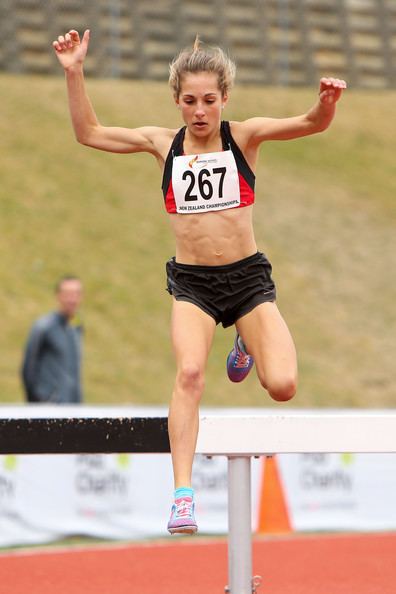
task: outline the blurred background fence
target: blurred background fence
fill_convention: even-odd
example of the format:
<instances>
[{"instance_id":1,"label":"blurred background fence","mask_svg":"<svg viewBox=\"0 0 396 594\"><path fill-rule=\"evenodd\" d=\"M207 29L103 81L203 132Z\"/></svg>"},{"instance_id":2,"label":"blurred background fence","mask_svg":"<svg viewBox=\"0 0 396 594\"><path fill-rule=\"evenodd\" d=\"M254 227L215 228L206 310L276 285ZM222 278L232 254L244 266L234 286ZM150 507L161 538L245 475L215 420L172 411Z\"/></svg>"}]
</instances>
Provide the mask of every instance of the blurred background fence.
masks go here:
<instances>
[{"instance_id":1,"label":"blurred background fence","mask_svg":"<svg viewBox=\"0 0 396 594\"><path fill-rule=\"evenodd\" d=\"M0 69L8 72L51 74L60 72L50 47L52 40L71 28L92 30L92 40L86 68L92 76L163 80L167 78L169 62L179 49L191 43L198 32L208 44L217 44L227 48L238 64L238 82L278 85L305 85L313 83L324 74L347 78L352 86L385 88L396 87L396 0L73 0L0 0Z\"/></svg>"}]
</instances>

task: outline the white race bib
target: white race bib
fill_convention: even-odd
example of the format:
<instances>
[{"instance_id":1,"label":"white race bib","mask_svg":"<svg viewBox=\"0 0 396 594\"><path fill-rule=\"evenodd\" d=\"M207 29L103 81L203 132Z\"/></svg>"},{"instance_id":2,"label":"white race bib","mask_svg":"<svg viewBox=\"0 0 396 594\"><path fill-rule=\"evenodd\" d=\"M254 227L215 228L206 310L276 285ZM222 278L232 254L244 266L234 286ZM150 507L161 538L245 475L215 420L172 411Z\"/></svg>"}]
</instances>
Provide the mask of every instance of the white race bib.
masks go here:
<instances>
[{"instance_id":1,"label":"white race bib","mask_svg":"<svg viewBox=\"0 0 396 594\"><path fill-rule=\"evenodd\" d=\"M186 155L178 156L173 159L172 184L176 205L176 212L183 214L188 214L220 210L238 207L240 203L240 193L238 171L234 156L230 149L222 152L206 153L199 155Z\"/></svg>"}]
</instances>

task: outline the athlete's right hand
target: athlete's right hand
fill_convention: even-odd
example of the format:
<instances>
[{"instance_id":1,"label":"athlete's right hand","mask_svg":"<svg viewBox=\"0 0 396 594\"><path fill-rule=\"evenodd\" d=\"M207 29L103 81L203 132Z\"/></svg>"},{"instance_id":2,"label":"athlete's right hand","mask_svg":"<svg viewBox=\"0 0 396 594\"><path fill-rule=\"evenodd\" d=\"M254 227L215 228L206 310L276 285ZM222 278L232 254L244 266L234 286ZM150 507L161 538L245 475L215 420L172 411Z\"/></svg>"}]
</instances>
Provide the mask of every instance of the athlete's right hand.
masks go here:
<instances>
[{"instance_id":1,"label":"athlete's right hand","mask_svg":"<svg viewBox=\"0 0 396 594\"><path fill-rule=\"evenodd\" d=\"M77 65L81 64L84 62L88 48L90 32L89 30L85 30L83 37L80 41L79 33L75 30L71 30L63 36L59 36L57 40L52 43L55 50L58 60L65 70Z\"/></svg>"}]
</instances>

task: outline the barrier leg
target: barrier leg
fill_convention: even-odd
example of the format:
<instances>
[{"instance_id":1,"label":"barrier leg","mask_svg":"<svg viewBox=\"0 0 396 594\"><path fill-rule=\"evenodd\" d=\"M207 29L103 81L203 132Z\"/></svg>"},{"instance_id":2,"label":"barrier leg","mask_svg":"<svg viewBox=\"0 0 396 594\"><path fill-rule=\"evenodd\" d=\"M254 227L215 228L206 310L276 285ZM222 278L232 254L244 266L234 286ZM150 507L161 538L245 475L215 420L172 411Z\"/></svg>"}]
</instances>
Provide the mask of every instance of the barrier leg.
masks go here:
<instances>
[{"instance_id":1,"label":"barrier leg","mask_svg":"<svg viewBox=\"0 0 396 594\"><path fill-rule=\"evenodd\" d=\"M251 522L251 459L248 455L239 457L228 457L228 512L229 526L228 549L228 572L229 584L225 590L231 594L251 594L256 591L257 581L252 580L252 545Z\"/></svg>"}]
</instances>

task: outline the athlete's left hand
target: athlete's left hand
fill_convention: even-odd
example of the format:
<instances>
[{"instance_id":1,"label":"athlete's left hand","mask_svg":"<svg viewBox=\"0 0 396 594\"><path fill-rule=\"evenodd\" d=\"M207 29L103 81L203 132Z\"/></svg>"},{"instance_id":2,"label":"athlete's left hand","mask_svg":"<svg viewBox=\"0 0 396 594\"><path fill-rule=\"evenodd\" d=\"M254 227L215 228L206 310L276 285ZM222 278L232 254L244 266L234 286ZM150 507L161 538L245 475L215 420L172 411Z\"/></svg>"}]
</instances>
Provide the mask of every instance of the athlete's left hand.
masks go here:
<instances>
[{"instance_id":1,"label":"athlete's left hand","mask_svg":"<svg viewBox=\"0 0 396 594\"><path fill-rule=\"evenodd\" d=\"M320 81L319 96L320 102L326 105L330 105L336 103L340 98L343 90L347 88L347 85L345 81L341 79L323 77Z\"/></svg>"}]
</instances>

